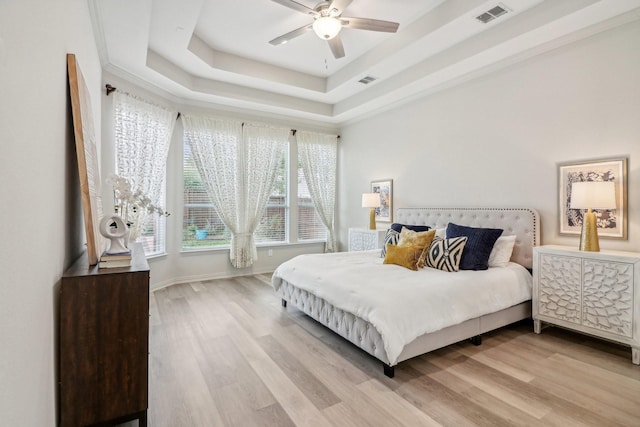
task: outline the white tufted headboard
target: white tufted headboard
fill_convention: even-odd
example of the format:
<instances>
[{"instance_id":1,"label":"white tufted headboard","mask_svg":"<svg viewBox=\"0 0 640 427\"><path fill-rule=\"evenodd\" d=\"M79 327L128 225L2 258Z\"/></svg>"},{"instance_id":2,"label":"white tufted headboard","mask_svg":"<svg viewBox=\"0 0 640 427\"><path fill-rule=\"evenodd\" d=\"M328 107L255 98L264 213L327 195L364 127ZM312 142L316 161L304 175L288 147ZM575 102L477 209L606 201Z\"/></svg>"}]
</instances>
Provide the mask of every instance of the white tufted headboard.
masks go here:
<instances>
[{"instance_id":1,"label":"white tufted headboard","mask_svg":"<svg viewBox=\"0 0 640 427\"><path fill-rule=\"evenodd\" d=\"M449 222L472 227L503 228L503 235L517 235L511 260L522 265L528 269L532 269L533 257L533 247L540 244L539 214L534 209L528 208L428 208L400 208L396 210L395 222L404 224L417 225L427 225L433 228L445 228Z\"/></svg>"}]
</instances>

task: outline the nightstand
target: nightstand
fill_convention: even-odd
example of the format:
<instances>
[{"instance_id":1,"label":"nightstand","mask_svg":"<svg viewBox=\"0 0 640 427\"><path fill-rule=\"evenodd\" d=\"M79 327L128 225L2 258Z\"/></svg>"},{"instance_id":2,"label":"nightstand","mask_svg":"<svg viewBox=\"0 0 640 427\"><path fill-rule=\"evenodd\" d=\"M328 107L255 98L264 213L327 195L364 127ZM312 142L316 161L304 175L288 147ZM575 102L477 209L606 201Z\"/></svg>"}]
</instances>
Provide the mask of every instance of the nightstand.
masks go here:
<instances>
[{"instance_id":1,"label":"nightstand","mask_svg":"<svg viewBox=\"0 0 640 427\"><path fill-rule=\"evenodd\" d=\"M640 265L640 253L611 251L591 252L580 251L576 248L549 245L534 248L533 277L533 301L532 308L535 333L541 333L541 323L545 322L630 346L632 350L632 362L636 365L640 364L640 293L639 289Z\"/></svg>"},{"instance_id":2,"label":"nightstand","mask_svg":"<svg viewBox=\"0 0 640 427\"><path fill-rule=\"evenodd\" d=\"M348 251L364 251L368 250L381 249L384 245L386 233L387 229L379 229L373 230L361 228L349 228L348 243Z\"/></svg>"}]
</instances>

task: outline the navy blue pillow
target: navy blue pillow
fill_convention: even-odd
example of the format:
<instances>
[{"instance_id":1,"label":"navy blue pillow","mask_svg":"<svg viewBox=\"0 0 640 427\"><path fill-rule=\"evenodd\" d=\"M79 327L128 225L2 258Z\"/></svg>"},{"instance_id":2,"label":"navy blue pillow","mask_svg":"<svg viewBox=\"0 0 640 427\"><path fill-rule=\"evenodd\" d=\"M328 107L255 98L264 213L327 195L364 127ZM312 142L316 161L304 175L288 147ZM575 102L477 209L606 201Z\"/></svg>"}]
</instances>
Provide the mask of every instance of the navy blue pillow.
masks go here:
<instances>
[{"instance_id":1,"label":"navy blue pillow","mask_svg":"<svg viewBox=\"0 0 640 427\"><path fill-rule=\"evenodd\" d=\"M468 238L462 254L460 265L460 270L488 270L488 260L495 243L502 233L503 229L481 228L470 227L449 223L446 230L446 238L460 237L464 236Z\"/></svg>"},{"instance_id":2,"label":"navy blue pillow","mask_svg":"<svg viewBox=\"0 0 640 427\"><path fill-rule=\"evenodd\" d=\"M397 223L393 223L390 228L395 231L399 232L400 233L403 227L413 231L420 232L427 231L431 229L432 228L428 226L418 225L409 225Z\"/></svg>"}]
</instances>

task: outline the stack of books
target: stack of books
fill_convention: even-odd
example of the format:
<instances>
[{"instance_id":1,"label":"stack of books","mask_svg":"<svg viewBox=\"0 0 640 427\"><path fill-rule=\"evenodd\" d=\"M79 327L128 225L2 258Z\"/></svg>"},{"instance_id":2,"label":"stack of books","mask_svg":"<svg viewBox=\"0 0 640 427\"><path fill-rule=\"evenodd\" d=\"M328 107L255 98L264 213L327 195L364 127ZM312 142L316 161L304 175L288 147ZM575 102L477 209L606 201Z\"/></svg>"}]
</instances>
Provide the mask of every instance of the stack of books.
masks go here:
<instances>
[{"instance_id":1,"label":"stack of books","mask_svg":"<svg viewBox=\"0 0 640 427\"><path fill-rule=\"evenodd\" d=\"M127 267L131 266L131 251L129 250L125 252L114 253L110 253L104 252L100 258L98 268L106 268Z\"/></svg>"}]
</instances>

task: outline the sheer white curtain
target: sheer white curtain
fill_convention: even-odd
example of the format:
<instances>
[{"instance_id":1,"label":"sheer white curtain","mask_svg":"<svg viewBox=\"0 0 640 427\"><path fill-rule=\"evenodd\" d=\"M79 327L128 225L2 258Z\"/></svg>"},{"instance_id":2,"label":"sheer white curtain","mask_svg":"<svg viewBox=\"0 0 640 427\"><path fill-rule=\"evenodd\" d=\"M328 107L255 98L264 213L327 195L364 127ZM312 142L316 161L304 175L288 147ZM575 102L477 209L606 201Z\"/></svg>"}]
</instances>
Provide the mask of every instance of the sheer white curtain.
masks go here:
<instances>
[{"instance_id":1,"label":"sheer white curtain","mask_svg":"<svg viewBox=\"0 0 640 427\"><path fill-rule=\"evenodd\" d=\"M303 131L297 131L296 136L299 157L310 194L321 221L328 230L328 235L326 247L326 252L335 252L336 244L334 220L335 208L337 153L337 136Z\"/></svg>"},{"instance_id":2,"label":"sheer white curtain","mask_svg":"<svg viewBox=\"0 0 640 427\"><path fill-rule=\"evenodd\" d=\"M238 201L239 176L237 167L238 153L242 136L242 122L238 121L208 117L192 116L183 114L184 135L192 154L196 166L211 202L221 220L232 234L232 259L234 255L234 241L233 236L239 232L237 211Z\"/></svg>"},{"instance_id":3,"label":"sheer white curtain","mask_svg":"<svg viewBox=\"0 0 640 427\"><path fill-rule=\"evenodd\" d=\"M282 160L287 147L290 130L286 128L273 127L260 124L245 123L243 130L243 151L239 165L241 170L240 175L244 182L242 187L243 196L241 200L239 227L240 231L237 236L237 245L242 249L236 253L236 262L239 267L249 267L257 257L254 233L264 212L265 207L272 192L279 164Z\"/></svg>"},{"instance_id":4,"label":"sheer white curtain","mask_svg":"<svg viewBox=\"0 0 640 427\"><path fill-rule=\"evenodd\" d=\"M183 116L185 136L193 155L198 170L212 202L220 218L230 231L232 237L231 242L230 259L233 266L237 268L250 267L257 258L254 234L272 190L276 175L278 163L282 157L288 141L289 129L271 127L259 124L243 124L238 121L206 117Z\"/></svg>"},{"instance_id":5,"label":"sheer white curtain","mask_svg":"<svg viewBox=\"0 0 640 427\"><path fill-rule=\"evenodd\" d=\"M133 190L139 190L149 198L154 205L162 206L166 203L163 199L165 182L167 157L176 116L176 112L121 91L115 91L114 96L114 129L116 153L116 174L128 179L132 186ZM128 212L128 219L133 221L131 228L131 239L135 240L140 234L146 225L149 213L145 210L140 210L136 212ZM165 236L161 236L163 242Z\"/></svg>"}]
</instances>

